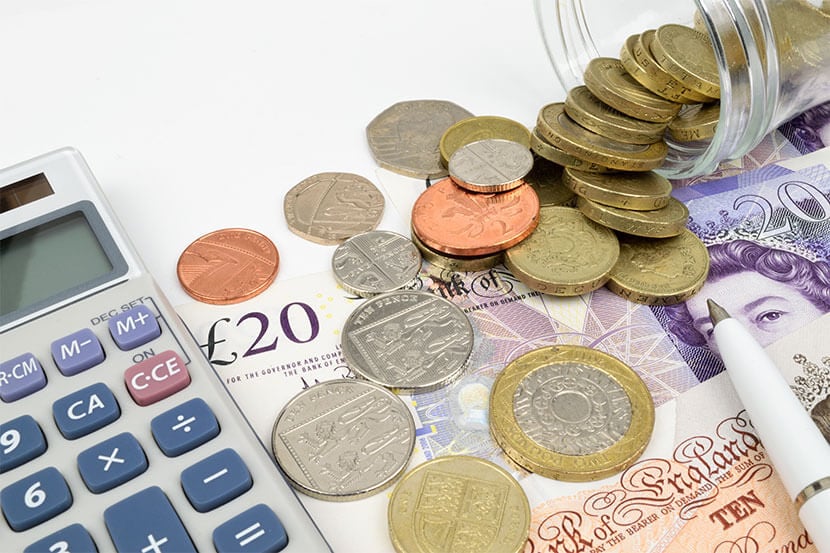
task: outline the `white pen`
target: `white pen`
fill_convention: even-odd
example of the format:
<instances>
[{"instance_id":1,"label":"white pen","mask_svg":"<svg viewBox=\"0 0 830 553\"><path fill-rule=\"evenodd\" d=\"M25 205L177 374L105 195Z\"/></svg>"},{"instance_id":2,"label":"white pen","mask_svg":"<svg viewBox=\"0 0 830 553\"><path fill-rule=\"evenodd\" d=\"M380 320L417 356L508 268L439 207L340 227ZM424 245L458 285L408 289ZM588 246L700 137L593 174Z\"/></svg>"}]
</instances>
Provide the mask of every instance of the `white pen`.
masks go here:
<instances>
[{"instance_id":1,"label":"white pen","mask_svg":"<svg viewBox=\"0 0 830 553\"><path fill-rule=\"evenodd\" d=\"M830 553L830 446L773 362L749 332L714 301L708 299L710 318L714 327L714 336L723 361L736 390L769 457L790 496L794 501L805 529L820 553Z\"/></svg>"}]
</instances>

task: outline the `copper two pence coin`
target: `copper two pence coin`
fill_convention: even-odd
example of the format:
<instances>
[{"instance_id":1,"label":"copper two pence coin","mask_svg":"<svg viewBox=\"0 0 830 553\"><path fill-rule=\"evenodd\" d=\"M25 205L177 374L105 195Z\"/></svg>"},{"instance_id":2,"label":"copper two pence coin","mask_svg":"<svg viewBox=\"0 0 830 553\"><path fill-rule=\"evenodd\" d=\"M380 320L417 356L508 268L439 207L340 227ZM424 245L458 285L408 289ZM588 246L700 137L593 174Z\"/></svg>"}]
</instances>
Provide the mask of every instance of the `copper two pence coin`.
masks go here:
<instances>
[{"instance_id":1,"label":"copper two pence coin","mask_svg":"<svg viewBox=\"0 0 830 553\"><path fill-rule=\"evenodd\" d=\"M253 297L264 291L275 279L279 265L279 253L273 242L261 233L251 230L239 228L231 228L211 232L195 240L182 252L177 265L177 275L186 292L197 300L212 304L230 304L240 302Z\"/></svg>"},{"instance_id":2,"label":"copper two pence coin","mask_svg":"<svg viewBox=\"0 0 830 553\"><path fill-rule=\"evenodd\" d=\"M519 242L531 234L538 224L540 205L537 194L527 183L507 192L491 193L478 193L465 190L455 184L451 179L447 178L437 182L425 190L416 201L412 210L412 228L423 243L434 250L452 255L467 256L480 256L502 251Z\"/></svg>"}]
</instances>

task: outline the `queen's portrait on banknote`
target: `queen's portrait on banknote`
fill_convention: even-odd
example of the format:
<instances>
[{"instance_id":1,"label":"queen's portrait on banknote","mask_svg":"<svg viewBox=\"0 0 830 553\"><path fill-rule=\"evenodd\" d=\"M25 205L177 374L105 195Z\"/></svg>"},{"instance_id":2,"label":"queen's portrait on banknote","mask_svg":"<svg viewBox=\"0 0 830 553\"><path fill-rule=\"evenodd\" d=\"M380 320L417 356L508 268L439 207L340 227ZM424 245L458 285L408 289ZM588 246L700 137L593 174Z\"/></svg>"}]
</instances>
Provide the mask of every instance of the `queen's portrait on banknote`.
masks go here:
<instances>
[{"instance_id":1,"label":"queen's portrait on banknote","mask_svg":"<svg viewBox=\"0 0 830 553\"><path fill-rule=\"evenodd\" d=\"M825 103L817 106L797 116L783 125L780 130L801 153L809 153L830 145L830 103Z\"/></svg>"}]
</instances>

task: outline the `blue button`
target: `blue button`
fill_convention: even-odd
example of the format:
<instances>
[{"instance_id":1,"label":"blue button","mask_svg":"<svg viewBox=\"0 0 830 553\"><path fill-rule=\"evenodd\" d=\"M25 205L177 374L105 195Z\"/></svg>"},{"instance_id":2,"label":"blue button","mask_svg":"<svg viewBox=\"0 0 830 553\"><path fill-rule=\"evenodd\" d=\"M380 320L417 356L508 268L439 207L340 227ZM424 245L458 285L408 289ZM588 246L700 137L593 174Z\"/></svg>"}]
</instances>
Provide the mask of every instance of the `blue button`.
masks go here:
<instances>
[{"instance_id":1,"label":"blue button","mask_svg":"<svg viewBox=\"0 0 830 553\"><path fill-rule=\"evenodd\" d=\"M200 398L194 398L155 417L151 422L151 430L156 441L161 450L169 457L175 457L199 446L218 435L220 429L216 418L209 406Z\"/></svg>"},{"instance_id":2,"label":"blue button","mask_svg":"<svg viewBox=\"0 0 830 553\"><path fill-rule=\"evenodd\" d=\"M144 472L148 466L147 459L141 446L134 436L125 431L82 452L77 459L79 472L88 488L94 493L101 493L113 488L127 481Z\"/></svg>"},{"instance_id":3,"label":"blue button","mask_svg":"<svg viewBox=\"0 0 830 553\"><path fill-rule=\"evenodd\" d=\"M102 383L96 383L73 393L58 400L53 403L53 416L60 431L68 439L75 439L90 433L116 420L120 415L120 409L112 392Z\"/></svg>"},{"instance_id":4,"label":"blue button","mask_svg":"<svg viewBox=\"0 0 830 553\"><path fill-rule=\"evenodd\" d=\"M26 353L10 360L0 363L0 398L3 402L10 403L33 393L46 385L46 377L38 360L30 353Z\"/></svg>"},{"instance_id":5,"label":"blue button","mask_svg":"<svg viewBox=\"0 0 830 553\"><path fill-rule=\"evenodd\" d=\"M275 553L285 548L288 543L288 536L281 522L271 509L263 504L258 504L242 513L216 528L213 534L213 543L218 553Z\"/></svg>"},{"instance_id":6,"label":"blue button","mask_svg":"<svg viewBox=\"0 0 830 553\"><path fill-rule=\"evenodd\" d=\"M45 521L68 509L72 503L72 495L63 477L55 467L47 467L4 488L0 493L0 506L10 526L16 531L24 531Z\"/></svg>"},{"instance_id":7,"label":"blue button","mask_svg":"<svg viewBox=\"0 0 830 553\"><path fill-rule=\"evenodd\" d=\"M94 553L98 551L96 546L90 535L82 525L76 523L60 530L30 545L24 549L24 553L66 552L71 553L79 552L90 553Z\"/></svg>"},{"instance_id":8,"label":"blue button","mask_svg":"<svg viewBox=\"0 0 830 553\"><path fill-rule=\"evenodd\" d=\"M75 375L104 361L104 353L100 342L95 334L90 329L85 328L51 343L51 354L60 372L67 376Z\"/></svg>"},{"instance_id":9,"label":"blue button","mask_svg":"<svg viewBox=\"0 0 830 553\"><path fill-rule=\"evenodd\" d=\"M178 552L176 553L196 552L195 547L175 510L166 496L159 487L155 486L143 490L111 506L104 511L104 521L117 551Z\"/></svg>"},{"instance_id":10,"label":"blue button","mask_svg":"<svg viewBox=\"0 0 830 553\"><path fill-rule=\"evenodd\" d=\"M246 466L239 455L232 449L228 448L220 451L184 470L181 475L181 483L187 497L195 509L200 512L206 512L235 498L252 487L252 478Z\"/></svg>"},{"instance_id":11,"label":"blue button","mask_svg":"<svg viewBox=\"0 0 830 553\"><path fill-rule=\"evenodd\" d=\"M110 319L108 324L110 333L117 346L122 350L128 350L144 344L160 335L161 329L155 316L147 306L140 305L121 313Z\"/></svg>"},{"instance_id":12,"label":"blue button","mask_svg":"<svg viewBox=\"0 0 830 553\"><path fill-rule=\"evenodd\" d=\"M4 473L33 459L42 454L46 449L46 442L42 431L36 420L29 415L23 415L0 425L0 473Z\"/></svg>"}]
</instances>

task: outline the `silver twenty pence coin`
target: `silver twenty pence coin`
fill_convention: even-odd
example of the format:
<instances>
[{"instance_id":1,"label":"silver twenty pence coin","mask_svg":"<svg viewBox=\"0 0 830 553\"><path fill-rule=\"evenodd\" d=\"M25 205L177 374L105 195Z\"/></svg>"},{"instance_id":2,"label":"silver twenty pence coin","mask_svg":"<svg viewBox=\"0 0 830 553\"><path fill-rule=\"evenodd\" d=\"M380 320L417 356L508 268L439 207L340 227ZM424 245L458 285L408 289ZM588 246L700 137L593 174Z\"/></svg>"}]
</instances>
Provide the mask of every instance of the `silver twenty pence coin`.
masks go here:
<instances>
[{"instance_id":1,"label":"silver twenty pence coin","mask_svg":"<svg viewBox=\"0 0 830 553\"><path fill-rule=\"evenodd\" d=\"M471 324L461 309L449 301L429 292L417 291L395 291L370 298L355 309L344 324L342 343L343 354L351 370L360 377L392 389L410 393L430 391L450 383L462 374L472 352L474 337Z\"/></svg>"},{"instance_id":2,"label":"silver twenty pence coin","mask_svg":"<svg viewBox=\"0 0 830 553\"><path fill-rule=\"evenodd\" d=\"M357 235L347 240L335 249L332 259L332 266L335 278L342 287L349 292L362 297L367 297L400 289L414 281L421 267L421 254L413 242L400 234L388 231L375 230Z\"/></svg>"},{"instance_id":3,"label":"silver twenty pence coin","mask_svg":"<svg viewBox=\"0 0 830 553\"><path fill-rule=\"evenodd\" d=\"M294 487L307 495L328 501L348 501L373 495L391 485L401 476L409 461L415 442L415 428L411 414L402 400L389 390L369 382L355 379L339 379L319 383L300 392L286 404L277 417L272 432L272 450L275 458Z\"/></svg>"},{"instance_id":4,"label":"silver twenty pence coin","mask_svg":"<svg viewBox=\"0 0 830 553\"><path fill-rule=\"evenodd\" d=\"M450 177L458 186L474 192L492 193L510 190L524 183L522 179L533 169L533 156L528 147L513 141L502 139L486 139L473 142L463 146L454 152L450 158L448 166Z\"/></svg>"}]
</instances>

